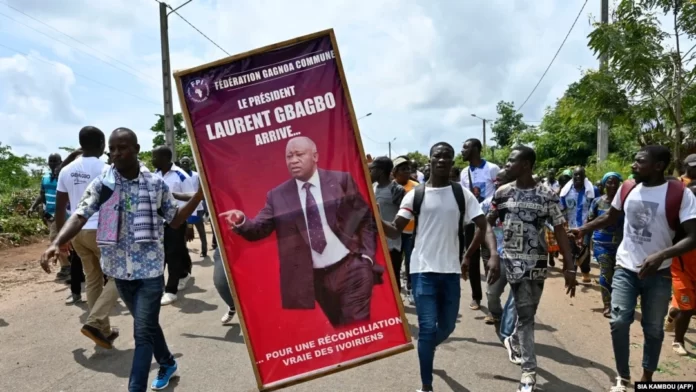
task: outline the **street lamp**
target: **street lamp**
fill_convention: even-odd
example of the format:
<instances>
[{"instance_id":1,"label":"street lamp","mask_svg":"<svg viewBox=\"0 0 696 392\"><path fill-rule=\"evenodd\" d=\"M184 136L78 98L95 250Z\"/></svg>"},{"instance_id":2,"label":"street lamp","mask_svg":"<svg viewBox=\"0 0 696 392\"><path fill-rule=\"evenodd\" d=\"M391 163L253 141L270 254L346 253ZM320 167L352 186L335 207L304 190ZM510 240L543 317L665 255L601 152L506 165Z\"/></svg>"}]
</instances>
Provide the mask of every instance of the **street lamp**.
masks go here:
<instances>
[{"instance_id":1,"label":"street lamp","mask_svg":"<svg viewBox=\"0 0 696 392\"><path fill-rule=\"evenodd\" d=\"M372 115L371 111L370 113L368 113L357 119L357 121L358 121L364 118L368 117Z\"/></svg>"},{"instance_id":2,"label":"street lamp","mask_svg":"<svg viewBox=\"0 0 696 392\"><path fill-rule=\"evenodd\" d=\"M390 141L388 142L389 148L389 157L391 160L392 156L391 149L392 142L396 140L397 139L396 137L394 138Z\"/></svg>"},{"instance_id":3,"label":"street lamp","mask_svg":"<svg viewBox=\"0 0 696 392\"><path fill-rule=\"evenodd\" d=\"M483 140L483 147L485 150L486 144L486 122L493 122L493 120L488 120L480 117L475 114L471 114L471 116L479 119L482 120L483 128L483 134L482 132Z\"/></svg>"}]
</instances>

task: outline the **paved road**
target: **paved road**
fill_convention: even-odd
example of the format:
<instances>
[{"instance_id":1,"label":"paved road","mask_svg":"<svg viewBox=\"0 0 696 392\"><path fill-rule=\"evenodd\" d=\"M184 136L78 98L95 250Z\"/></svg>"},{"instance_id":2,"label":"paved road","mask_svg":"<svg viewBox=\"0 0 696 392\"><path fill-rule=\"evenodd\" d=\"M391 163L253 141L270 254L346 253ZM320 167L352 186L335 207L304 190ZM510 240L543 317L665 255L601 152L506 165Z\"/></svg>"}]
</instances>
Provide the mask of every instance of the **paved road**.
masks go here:
<instances>
[{"instance_id":1,"label":"paved road","mask_svg":"<svg viewBox=\"0 0 696 392\"><path fill-rule=\"evenodd\" d=\"M0 292L0 391L125 391L133 352L132 320L122 303L115 309L112 323L122 330L115 350L104 350L96 347L78 332L86 316L86 307L65 306L62 301L68 294L68 288L51 281L49 276L43 275L39 281ZM222 327L219 320L225 308L212 283L213 264L211 260L194 257L194 282L176 304L162 309L161 322L171 350L179 360L182 378L167 389L173 391L256 391L255 381L239 325ZM599 306L599 294L594 288L584 288L576 300L564 298L560 277L555 274L547 283L537 321L536 330L540 390L569 392L606 391L615 376L607 323L596 310ZM468 310L469 286L465 284L461 312L454 335L436 352L435 391L478 392L514 391L520 375L519 367L509 363L492 327L482 324L484 313ZM415 391L419 385L416 350L290 388L286 391ZM665 349L659 379L696 379L696 359L678 359ZM634 372L638 372L641 349L637 342L634 346L632 361ZM409 321L414 331L417 324L414 309L407 307ZM642 340L640 328L633 328L633 335Z\"/></svg>"}]
</instances>

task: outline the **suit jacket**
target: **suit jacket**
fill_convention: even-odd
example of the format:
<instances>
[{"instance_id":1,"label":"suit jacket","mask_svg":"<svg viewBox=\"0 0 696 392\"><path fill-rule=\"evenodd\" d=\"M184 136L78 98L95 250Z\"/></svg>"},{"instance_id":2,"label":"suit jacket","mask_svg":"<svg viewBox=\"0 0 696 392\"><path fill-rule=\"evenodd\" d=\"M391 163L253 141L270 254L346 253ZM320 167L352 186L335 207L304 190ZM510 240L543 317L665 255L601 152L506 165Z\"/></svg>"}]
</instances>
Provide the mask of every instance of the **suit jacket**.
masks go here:
<instances>
[{"instance_id":1,"label":"suit jacket","mask_svg":"<svg viewBox=\"0 0 696 392\"><path fill-rule=\"evenodd\" d=\"M307 227L295 179L290 179L269 191L265 205L254 219L247 218L243 224L233 230L246 239L252 241L261 240L276 231L280 265L281 297L283 309L312 309L315 305L313 262ZM329 226L333 232L350 252L367 256L374 260L377 246L377 229L373 214L368 204L359 192L357 186L350 173L318 169L324 210Z\"/></svg>"}]
</instances>

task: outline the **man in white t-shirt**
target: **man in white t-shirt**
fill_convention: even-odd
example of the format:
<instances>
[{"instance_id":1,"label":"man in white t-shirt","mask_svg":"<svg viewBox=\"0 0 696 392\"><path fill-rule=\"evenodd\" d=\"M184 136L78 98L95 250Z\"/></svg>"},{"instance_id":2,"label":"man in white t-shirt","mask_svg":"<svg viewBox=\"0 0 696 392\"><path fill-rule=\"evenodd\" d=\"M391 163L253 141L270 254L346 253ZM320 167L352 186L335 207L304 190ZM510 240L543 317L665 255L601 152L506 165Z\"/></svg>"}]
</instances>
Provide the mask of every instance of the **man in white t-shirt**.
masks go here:
<instances>
[{"instance_id":1,"label":"man in white t-shirt","mask_svg":"<svg viewBox=\"0 0 696 392\"><path fill-rule=\"evenodd\" d=\"M178 299L177 292L184 289L191 276L192 266L192 261L187 248L187 237L193 236L193 228L188 225L183 225L174 229L165 223L164 238L165 262L167 266L168 276L162 300L160 305L169 305ZM194 193L194 189L189 175L181 168L172 162L173 152L167 147L161 146L153 149L153 164L157 169L156 174L162 177L171 192L182 193ZM179 208L187 203L178 200Z\"/></svg>"},{"instance_id":2,"label":"man in white t-shirt","mask_svg":"<svg viewBox=\"0 0 696 392\"><path fill-rule=\"evenodd\" d=\"M469 163L469 167L465 169L461 172L461 185L475 196L479 202L483 202L487 198L492 197L495 192L495 180L500 169L498 166L485 160L481 157L482 147L481 141L473 138L468 140L463 144L462 153L463 159ZM474 310L480 309L480 304L483 296L480 279L471 279L470 283L472 290L472 301L469 307ZM470 272L472 276L480 276L480 252L476 252L472 257L471 262L471 268ZM467 246L470 246L474 234L475 226L470 224L466 228L466 235Z\"/></svg>"},{"instance_id":3,"label":"man in white t-shirt","mask_svg":"<svg viewBox=\"0 0 696 392\"><path fill-rule=\"evenodd\" d=\"M609 212L575 230L576 238L582 238L584 234L614 224L623 211L625 215L624 236L617 253L617 263L612 285L611 302L611 333L618 376L617 385L612 388L612 392L623 392L630 383L629 352L629 334L639 295L641 299L642 324L644 337L642 381L652 381L654 372L657 368L664 334L663 325L672 293L670 269L672 258L680 256L696 247L696 197L678 181L665 179L664 173L671 161L671 154L668 148L663 146L645 146L637 153L632 168L634 178L637 185L627 194L622 188L628 186L628 181L619 189ZM674 245L675 232L671 227L678 227L684 231L682 238ZM681 197L678 213L666 205L673 203ZM669 222L670 215L674 215L674 222Z\"/></svg>"},{"instance_id":4,"label":"man in white t-shirt","mask_svg":"<svg viewBox=\"0 0 696 392\"><path fill-rule=\"evenodd\" d=\"M207 237L203 217L205 213L204 204L202 201L197 208L196 213L187 219L187 223L195 227L200 239L201 245L201 250L200 257L207 258ZM181 167L191 178L191 184L193 187L194 191L197 191L200 183L199 174L195 171L192 170L193 162L191 158L187 157L183 157L180 161Z\"/></svg>"},{"instance_id":5,"label":"man in white t-shirt","mask_svg":"<svg viewBox=\"0 0 696 392\"><path fill-rule=\"evenodd\" d=\"M453 332L459 311L460 293L460 277L467 279L472 255L477 250L484 239L491 251L489 282L493 283L498 278L500 271L494 236L488 226L479 204L471 192L450 181L449 175L455 156L453 147L447 143L441 142L434 145L430 151L431 176L428 182L407 193L393 222L382 221L385 232L390 238L397 238L412 219L417 219L414 234L415 246L412 253L410 270L419 324L418 351L423 392L432 391L433 367L435 348ZM463 225L473 221L477 230L470 247L463 253L462 233ZM420 206L415 205L416 195L423 191ZM479 274L472 275L472 279L479 280ZM463 207L465 213L459 213ZM459 205L463 200L464 206Z\"/></svg>"},{"instance_id":6,"label":"man in white t-shirt","mask_svg":"<svg viewBox=\"0 0 696 392\"><path fill-rule=\"evenodd\" d=\"M100 346L108 349L113 348L112 342L118 337L118 331L111 328L109 317L110 312L118 300L119 295L113 279L106 280L100 264L101 253L97 243L96 235L98 222L98 213L94 213L71 242L82 262L85 278L85 288L88 306L90 313L80 332ZM85 191L92 181L102 174L105 163L98 158L104 153L105 143L105 137L102 131L95 127L87 126L81 129L79 133L79 140L82 151L82 155L63 168L58 177L56 200L57 209L56 222L58 233L65 222L65 207L69 204L72 210L76 209Z\"/></svg>"}]
</instances>

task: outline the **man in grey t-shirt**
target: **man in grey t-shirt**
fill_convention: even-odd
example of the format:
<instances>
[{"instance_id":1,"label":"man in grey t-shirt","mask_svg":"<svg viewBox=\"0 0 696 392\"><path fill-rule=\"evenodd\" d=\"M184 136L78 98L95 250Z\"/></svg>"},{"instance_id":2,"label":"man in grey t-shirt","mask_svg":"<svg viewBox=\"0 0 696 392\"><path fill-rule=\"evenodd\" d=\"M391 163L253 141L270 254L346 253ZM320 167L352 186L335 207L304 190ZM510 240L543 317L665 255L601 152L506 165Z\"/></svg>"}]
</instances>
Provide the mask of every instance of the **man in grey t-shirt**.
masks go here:
<instances>
[{"instance_id":1,"label":"man in grey t-shirt","mask_svg":"<svg viewBox=\"0 0 696 392\"><path fill-rule=\"evenodd\" d=\"M403 187L394 181L390 180L390 174L393 169L393 164L392 160L385 156L374 158L369 167L376 200L379 207L381 218L386 221L392 222L399 210L405 191ZM402 261L401 244L401 237L393 239L387 238L388 245L394 273L398 286L400 292L401 290L401 283L400 274Z\"/></svg>"}]
</instances>

